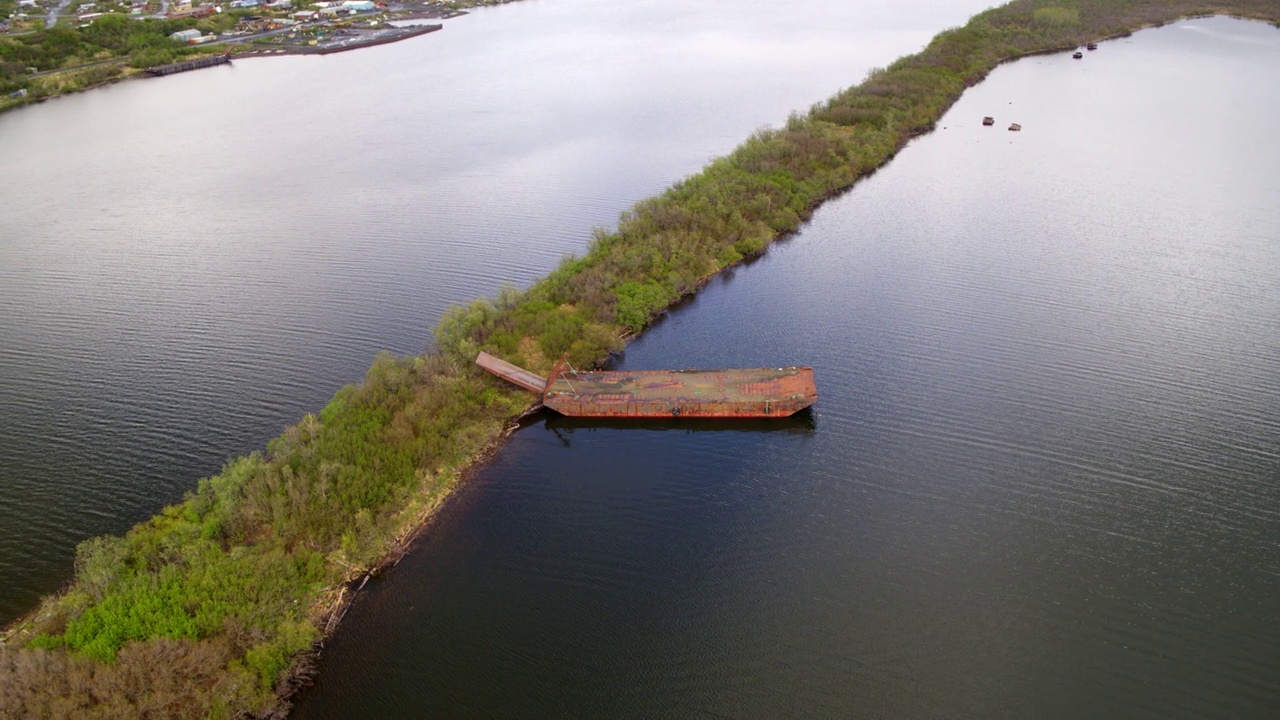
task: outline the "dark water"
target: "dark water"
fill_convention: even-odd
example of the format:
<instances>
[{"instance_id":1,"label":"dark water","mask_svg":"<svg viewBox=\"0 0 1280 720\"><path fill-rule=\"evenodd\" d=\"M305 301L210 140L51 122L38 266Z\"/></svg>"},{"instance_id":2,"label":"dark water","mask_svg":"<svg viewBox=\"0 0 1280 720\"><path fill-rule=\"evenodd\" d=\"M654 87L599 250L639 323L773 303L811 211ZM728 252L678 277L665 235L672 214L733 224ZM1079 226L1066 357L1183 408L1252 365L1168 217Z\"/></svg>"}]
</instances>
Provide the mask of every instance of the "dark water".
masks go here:
<instances>
[{"instance_id":1,"label":"dark water","mask_svg":"<svg viewBox=\"0 0 1280 720\"><path fill-rule=\"evenodd\" d=\"M87 92L0 116L0 474L0 624L12 619L68 578L74 544L91 535L121 532L183 494L230 456L254 450L364 372L378 349L418 353L447 305L490 294L503 282L529 283L552 268L563 253L584 249L594 226L612 224L619 212L730 149L752 132L827 96L982 8L986 1L798 0L783 12L763 0L686 3L669 0L529 0L448 21L444 31L401 43L320 58L273 58Z\"/></svg>"},{"instance_id":2,"label":"dark water","mask_svg":"<svg viewBox=\"0 0 1280 720\"><path fill-rule=\"evenodd\" d=\"M1201 19L1108 43L1079 62L1058 54L1002 67L882 172L824 208L799 235L771 249L765 259L724 276L629 347L621 368L813 364L822 396L812 420L775 429L542 422L523 430L460 492L413 554L362 594L322 660L319 685L303 697L297 717L757 717L1272 718L1280 716L1280 266L1280 154L1273 127L1280 112L1280 34L1264 25Z\"/></svg>"}]
</instances>

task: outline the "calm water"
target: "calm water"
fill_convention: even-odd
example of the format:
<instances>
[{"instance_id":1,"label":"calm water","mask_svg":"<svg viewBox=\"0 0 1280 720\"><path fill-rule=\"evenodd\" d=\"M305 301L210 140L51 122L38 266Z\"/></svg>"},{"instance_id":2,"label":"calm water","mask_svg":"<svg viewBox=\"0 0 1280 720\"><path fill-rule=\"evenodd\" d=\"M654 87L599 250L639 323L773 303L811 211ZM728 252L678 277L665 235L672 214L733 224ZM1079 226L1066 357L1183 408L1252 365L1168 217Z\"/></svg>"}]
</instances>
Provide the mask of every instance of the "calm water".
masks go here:
<instances>
[{"instance_id":1,"label":"calm water","mask_svg":"<svg viewBox=\"0 0 1280 720\"><path fill-rule=\"evenodd\" d=\"M626 428L544 421L525 429L456 497L415 552L361 596L323 659L319 685L303 698L297 717L757 717L1272 718L1280 716L1280 167L1274 128L1280 109L1280 34L1267 26L1217 19L1189 22L1107 43L1080 62L1058 54L1003 67L881 173L822 209L802 233L712 285L627 349L625 368L812 363L822 394L812 425L791 424L772 431L691 425Z\"/></svg>"},{"instance_id":2,"label":"calm water","mask_svg":"<svg viewBox=\"0 0 1280 720\"><path fill-rule=\"evenodd\" d=\"M857 2L798 0L785 9L759 0L676 2L672 0L529 0L446 22L444 31L406 42L320 58L272 58L90 92L0 116L3 218L0 222L0 623L10 620L68 578L74 545L88 536L121 532L187 491L230 456L259 448L305 412L318 410L340 385L360 379L376 351L419 352L445 306L493 292L503 282L528 283L550 270L563 253L582 250L594 226L612 224L620 211L725 153L755 129L815 103L982 8L988 0L861 0Z\"/></svg>"}]
</instances>

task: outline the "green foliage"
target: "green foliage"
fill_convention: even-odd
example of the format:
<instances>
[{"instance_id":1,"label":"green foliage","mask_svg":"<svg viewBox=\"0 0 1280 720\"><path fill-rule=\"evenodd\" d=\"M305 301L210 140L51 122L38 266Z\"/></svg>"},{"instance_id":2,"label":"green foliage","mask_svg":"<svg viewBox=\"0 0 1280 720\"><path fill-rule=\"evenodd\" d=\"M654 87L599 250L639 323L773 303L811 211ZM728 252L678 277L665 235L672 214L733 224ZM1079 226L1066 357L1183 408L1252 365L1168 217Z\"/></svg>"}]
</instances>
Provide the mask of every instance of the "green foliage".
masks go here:
<instances>
[{"instance_id":1,"label":"green foliage","mask_svg":"<svg viewBox=\"0 0 1280 720\"><path fill-rule=\"evenodd\" d=\"M83 589L94 601L100 601L107 590L123 572L128 555L128 546L122 538L108 536L89 539L79 544L76 550L75 570L79 588Z\"/></svg>"},{"instance_id":2,"label":"green foliage","mask_svg":"<svg viewBox=\"0 0 1280 720\"><path fill-rule=\"evenodd\" d=\"M0 93L7 94L27 87L28 83L26 76L26 66L20 63L0 60Z\"/></svg>"},{"instance_id":3,"label":"green foliage","mask_svg":"<svg viewBox=\"0 0 1280 720\"><path fill-rule=\"evenodd\" d=\"M629 282L617 287L617 305L614 311L620 323L634 331L639 331L660 311L666 308L670 301L670 290L660 283L652 282L642 284L637 282Z\"/></svg>"},{"instance_id":4,"label":"green foliage","mask_svg":"<svg viewBox=\"0 0 1280 720\"><path fill-rule=\"evenodd\" d=\"M312 646L319 638L319 632L308 623L285 620L279 624L273 640L259 644L248 650L245 655L245 664L256 676L260 684L266 688L273 688L277 677L284 671L295 654Z\"/></svg>"},{"instance_id":5,"label":"green foliage","mask_svg":"<svg viewBox=\"0 0 1280 720\"><path fill-rule=\"evenodd\" d=\"M266 630L276 625L280 617L292 618L298 614L298 604L312 584L324 579L323 557L315 553L300 551L286 552L280 547L264 549L239 546L228 552L214 545L189 538L186 534L183 542L162 546L173 555L156 568L139 567L114 583L110 592L69 623L61 639L66 646L98 660L113 660L126 642L160 637L198 639L221 631L229 618L246 627ZM151 527L134 533L125 541L135 545L139 535L150 532L182 532L180 528L153 522Z\"/></svg>"},{"instance_id":6,"label":"green foliage","mask_svg":"<svg viewBox=\"0 0 1280 720\"><path fill-rule=\"evenodd\" d=\"M132 68L143 69L171 63L176 60L175 51L171 48L146 48L131 52L129 64Z\"/></svg>"},{"instance_id":7,"label":"green foliage","mask_svg":"<svg viewBox=\"0 0 1280 720\"><path fill-rule=\"evenodd\" d=\"M187 497L187 509L200 524L200 538L207 540L219 539L233 542L242 540L250 529L242 526L235 526L232 522L237 508L242 500L243 488L252 476L264 469L265 463L261 455L256 453L230 461L220 474L200 481L197 492Z\"/></svg>"},{"instance_id":8,"label":"green foliage","mask_svg":"<svg viewBox=\"0 0 1280 720\"><path fill-rule=\"evenodd\" d=\"M478 298L468 306L454 306L447 310L437 325L435 336L439 351L462 361L471 361L475 356L478 349L472 339L481 334L486 334L493 329L496 310L488 300Z\"/></svg>"},{"instance_id":9,"label":"green foliage","mask_svg":"<svg viewBox=\"0 0 1280 720\"><path fill-rule=\"evenodd\" d=\"M108 50L119 51L124 49L131 37L145 37L159 34L156 25L132 20L126 15L115 13L104 15L78 31L82 42ZM155 27L157 32L149 32Z\"/></svg>"},{"instance_id":10,"label":"green foliage","mask_svg":"<svg viewBox=\"0 0 1280 720\"><path fill-rule=\"evenodd\" d=\"M49 29L12 37L0 37L0 90L7 92L30 85L26 69L32 66L39 71L71 68L107 57L118 57L134 68L145 68L174 61L179 54L189 52L216 52L213 48L197 50L177 46L168 36L180 30L197 27L205 33L221 33L231 29L244 12L234 11L212 15L203 19L135 19L121 13L108 13L82 28L61 24ZM119 74L118 68L100 68L78 74L78 80L61 84L62 91L78 89L106 81Z\"/></svg>"},{"instance_id":11,"label":"green foliage","mask_svg":"<svg viewBox=\"0 0 1280 720\"><path fill-rule=\"evenodd\" d=\"M99 660L114 660L119 649L125 642L153 637L192 638L197 636L195 621L180 607L181 591L174 573L170 572L163 580L149 576L135 579L120 591L105 598L69 625L63 639L67 646L82 651L86 656Z\"/></svg>"},{"instance_id":12,"label":"green foliage","mask_svg":"<svg viewBox=\"0 0 1280 720\"><path fill-rule=\"evenodd\" d=\"M1080 25L1080 20L1079 11L1073 8L1059 7L1045 7L1043 8L1037 8L1033 13L1033 17L1036 22L1051 25Z\"/></svg>"}]
</instances>

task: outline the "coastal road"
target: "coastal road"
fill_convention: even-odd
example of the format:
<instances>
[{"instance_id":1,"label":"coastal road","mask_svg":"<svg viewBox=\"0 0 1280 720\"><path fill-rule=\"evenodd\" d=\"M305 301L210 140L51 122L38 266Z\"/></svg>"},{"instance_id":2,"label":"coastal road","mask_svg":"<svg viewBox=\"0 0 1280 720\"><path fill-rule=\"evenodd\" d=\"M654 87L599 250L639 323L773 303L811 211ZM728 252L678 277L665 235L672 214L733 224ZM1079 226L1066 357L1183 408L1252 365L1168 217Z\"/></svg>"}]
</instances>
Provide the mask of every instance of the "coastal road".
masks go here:
<instances>
[{"instance_id":1,"label":"coastal road","mask_svg":"<svg viewBox=\"0 0 1280 720\"><path fill-rule=\"evenodd\" d=\"M59 4L51 10L46 18L46 27L51 28L56 24L58 16L64 12L68 8L72 1L73 0L59 0Z\"/></svg>"}]
</instances>

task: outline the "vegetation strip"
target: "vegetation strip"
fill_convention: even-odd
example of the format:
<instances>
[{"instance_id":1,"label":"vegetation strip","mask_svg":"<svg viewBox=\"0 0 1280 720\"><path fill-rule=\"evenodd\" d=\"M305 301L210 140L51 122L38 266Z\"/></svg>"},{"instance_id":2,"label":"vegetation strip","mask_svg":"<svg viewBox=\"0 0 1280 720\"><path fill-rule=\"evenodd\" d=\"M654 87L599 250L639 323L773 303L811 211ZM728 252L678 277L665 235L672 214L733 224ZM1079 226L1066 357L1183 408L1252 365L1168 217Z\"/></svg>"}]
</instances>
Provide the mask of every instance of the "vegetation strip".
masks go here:
<instances>
[{"instance_id":1,"label":"vegetation strip","mask_svg":"<svg viewBox=\"0 0 1280 720\"><path fill-rule=\"evenodd\" d=\"M281 714L323 635L332 631L358 585L395 558L457 483L460 473L496 445L530 398L472 367L480 348L541 373L564 351L577 367L599 364L668 307L722 269L762 252L771 240L797 229L819 204L887 162L913 137L928 131L960 94L1002 62L1024 55L1066 49L1190 15L1225 14L1280 23L1280 6L1272 0L1227 0L1211 3L1170 0L1018 0L975 16L966 26L941 33L921 53L903 58L775 130L759 131L728 156L623 214L615 233L598 232L585 256L570 259L524 293L511 288L446 313L436 330L438 351L410 359L379 355L361 384L342 388L318 415L308 415L258 453L233 460L181 502L119 537L94 538L78 546L74 581L7 630L0 651L0 717L226 717Z\"/></svg>"},{"instance_id":2,"label":"vegetation strip","mask_svg":"<svg viewBox=\"0 0 1280 720\"><path fill-rule=\"evenodd\" d=\"M3 109L116 81L140 69L216 52L226 52L227 48L180 45L169 36L176 32L198 28L202 33L221 33L230 30L245 12L227 12L203 18L160 19L152 18L137 20L120 13L105 14L82 29L66 24L24 34L0 35L0 91L5 99L0 104Z\"/></svg>"}]
</instances>

